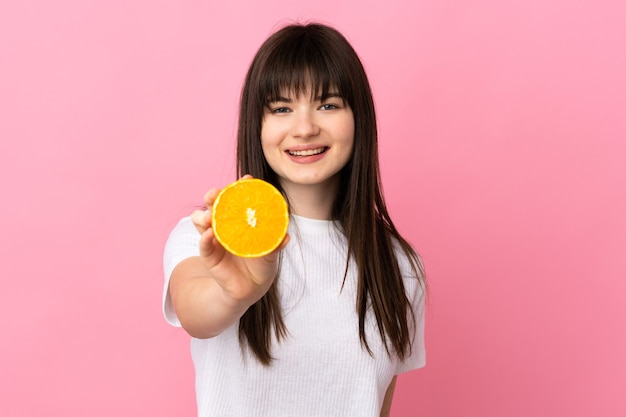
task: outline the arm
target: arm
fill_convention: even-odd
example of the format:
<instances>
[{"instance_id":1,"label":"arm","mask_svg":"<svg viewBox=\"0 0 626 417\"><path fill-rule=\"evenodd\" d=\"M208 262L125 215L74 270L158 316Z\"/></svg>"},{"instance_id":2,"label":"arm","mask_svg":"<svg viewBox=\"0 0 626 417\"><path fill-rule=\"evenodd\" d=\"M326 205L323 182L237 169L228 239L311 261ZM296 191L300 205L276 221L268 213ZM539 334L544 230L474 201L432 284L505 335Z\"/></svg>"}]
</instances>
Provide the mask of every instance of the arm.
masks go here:
<instances>
[{"instance_id":1,"label":"arm","mask_svg":"<svg viewBox=\"0 0 626 417\"><path fill-rule=\"evenodd\" d=\"M381 410L380 417L389 417L395 388L397 377L398 376L394 376L388 387L386 392Z\"/></svg>"},{"instance_id":2,"label":"arm","mask_svg":"<svg viewBox=\"0 0 626 417\"><path fill-rule=\"evenodd\" d=\"M177 315L183 328L193 337L200 338L209 338L219 334L239 319L251 304L257 300L251 299L236 299L228 295L204 267L201 257L193 257L182 261L174 270L170 279L169 290L171 299Z\"/></svg>"},{"instance_id":3,"label":"arm","mask_svg":"<svg viewBox=\"0 0 626 417\"><path fill-rule=\"evenodd\" d=\"M278 252L286 245L288 237L276 251L264 257L258 258L242 258L232 255L223 248L214 236L211 226L211 208L219 189L211 189L205 197L207 211L195 211L190 218L200 234L199 250L200 256L188 258L178 264L171 274L168 291L174 308L183 328L193 337L208 338L219 334L238 320L250 306L260 299L271 286L277 271Z\"/></svg>"}]
</instances>

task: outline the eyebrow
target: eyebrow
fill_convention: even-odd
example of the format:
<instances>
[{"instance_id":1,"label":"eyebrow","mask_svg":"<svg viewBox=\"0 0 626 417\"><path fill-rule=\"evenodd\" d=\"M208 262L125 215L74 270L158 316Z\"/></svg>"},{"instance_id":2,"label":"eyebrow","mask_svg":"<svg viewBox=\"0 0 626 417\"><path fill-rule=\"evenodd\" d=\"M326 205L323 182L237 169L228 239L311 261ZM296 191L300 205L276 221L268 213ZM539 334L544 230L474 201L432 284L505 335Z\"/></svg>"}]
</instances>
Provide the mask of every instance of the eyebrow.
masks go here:
<instances>
[{"instance_id":1,"label":"eyebrow","mask_svg":"<svg viewBox=\"0 0 626 417\"><path fill-rule=\"evenodd\" d=\"M343 99L341 95L337 92L330 92L324 97L320 96L316 96L314 100L321 101L323 97L325 99L334 98L338 98Z\"/></svg>"},{"instance_id":2,"label":"eyebrow","mask_svg":"<svg viewBox=\"0 0 626 417\"><path fill-rule=\"evenodd\" d=\"M333 98L338 98L343 99L341 95L337 92L329 92L324 98L320 95L319 95L315 97L315 101L322 101L322 98L326 99ZM281 96L279 96L269 102L280 102L291 103L293 99Z\"/></svg>"}]
</instances>

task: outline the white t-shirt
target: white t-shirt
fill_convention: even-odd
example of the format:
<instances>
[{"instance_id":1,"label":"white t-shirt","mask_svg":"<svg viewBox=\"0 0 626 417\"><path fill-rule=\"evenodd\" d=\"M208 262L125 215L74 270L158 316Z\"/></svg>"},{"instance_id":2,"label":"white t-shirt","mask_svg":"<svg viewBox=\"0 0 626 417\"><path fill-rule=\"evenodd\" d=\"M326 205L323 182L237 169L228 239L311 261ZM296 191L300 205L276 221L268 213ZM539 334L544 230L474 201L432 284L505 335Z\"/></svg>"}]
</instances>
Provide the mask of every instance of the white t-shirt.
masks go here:
<instances>
[{"instance_id":1,"label":"white t-shirt","mask_svg":"<svg viewBox=\"0 0 626 417\"><path fill-rule=\"evenodd\" d=\"M289 228L291 240L282 253L283 258L278 283L282 309L288 336L279 342L274 341L271 352L275 359L269 367L262 366L247 350L240 350L237 323L212 339L191 339L191 352L196 374L196 394L199 417L236 417L265 416L278 417L339 416L378 417L386 390L393 376L425 365L423 305L423 292L404 255L399 257L407 293L414 309L416 321L412 354L402 363L393 355L388 355L378 333L374 319L368 317L366 324L367 340L373 356L364 349L359 339L358 318L355 305L357 282L354 264L350 268L342 290L347 251L345 238L332 222L292 216ZM181 326L168 295L169 278L175 266L184 259L199 254L199 234L189 218L184 218L175 227L166 244L164 256L165 282L163 296L163 311L168 322L175 326Z\"/></svg>"}]
</instances>

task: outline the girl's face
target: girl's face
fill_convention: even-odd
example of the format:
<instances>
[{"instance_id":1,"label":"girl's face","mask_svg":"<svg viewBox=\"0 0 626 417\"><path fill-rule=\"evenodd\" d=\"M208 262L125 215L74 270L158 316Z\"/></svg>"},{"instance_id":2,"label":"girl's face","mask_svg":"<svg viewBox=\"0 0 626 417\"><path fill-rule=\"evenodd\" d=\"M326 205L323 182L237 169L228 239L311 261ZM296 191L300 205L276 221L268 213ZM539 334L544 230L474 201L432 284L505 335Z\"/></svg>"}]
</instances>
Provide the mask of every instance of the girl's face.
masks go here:
<instances>
[{"instance_id":1,"label":"girl's face","mask_svg":"<svg viewBox=\"0 0 626 417\"><path fill-rule=\"evenodd\" d=\"M288 194L291 187L305 185L333 185L338 179L338 173L344 167L351 157L354 144L354 118L351 108L331 89L329 96L323 100L319 97L313 97L308 91L297 96L287 94L267 106L264 111L261 133L261 142L264 155L269 165L278 176L281 184Z\"/></svg>"}]
</instances>

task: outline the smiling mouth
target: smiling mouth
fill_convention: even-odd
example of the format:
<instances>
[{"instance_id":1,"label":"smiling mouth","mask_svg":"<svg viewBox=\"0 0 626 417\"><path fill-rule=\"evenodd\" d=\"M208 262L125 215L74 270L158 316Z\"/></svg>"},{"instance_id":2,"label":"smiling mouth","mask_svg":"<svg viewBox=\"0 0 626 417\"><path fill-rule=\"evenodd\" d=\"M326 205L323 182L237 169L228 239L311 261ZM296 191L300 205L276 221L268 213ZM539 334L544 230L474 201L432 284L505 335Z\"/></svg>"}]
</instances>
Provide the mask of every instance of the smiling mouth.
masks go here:
<instances>
[{"instance_id":1,"label":"smiling mouth","mask_svg":"<svg viewBox=\"0 0 626 417\"><path fill-rule=\"evenodd\" d=\"M309 150L291 151L292 150L287 151L289 155L293 156L302 157L315 155L320 154L324 152L329 148L327 147L320 147L322 148L310 149Z\"/></svg>"}]
</instances>

